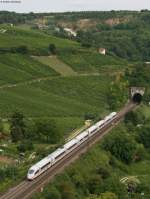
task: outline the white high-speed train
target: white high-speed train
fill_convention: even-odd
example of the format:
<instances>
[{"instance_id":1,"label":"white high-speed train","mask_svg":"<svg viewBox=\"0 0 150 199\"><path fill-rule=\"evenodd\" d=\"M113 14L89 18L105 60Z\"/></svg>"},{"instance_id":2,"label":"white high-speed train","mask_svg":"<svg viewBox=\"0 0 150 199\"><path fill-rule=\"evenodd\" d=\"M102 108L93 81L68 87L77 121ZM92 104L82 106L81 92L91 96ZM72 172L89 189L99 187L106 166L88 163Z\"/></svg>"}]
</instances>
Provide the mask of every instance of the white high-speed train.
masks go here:
<instances>
[{"instance_id":1,"label":"white high-speed train","mask_svg":"<svg viewBox=\"0 0 150 199\"><path fill-rule=\"evenodd\" d=\"M84 142L109 123L111 123L114 119L115 118L117 113L115 111L107 116L102 120L93 125L87 129L70 141L68 142L60 148L59 148L55 151L31 167L28 172L27 177L28 180L32 180L34 179L51 167L68 154Z\"/></svg>"}]
</instances>

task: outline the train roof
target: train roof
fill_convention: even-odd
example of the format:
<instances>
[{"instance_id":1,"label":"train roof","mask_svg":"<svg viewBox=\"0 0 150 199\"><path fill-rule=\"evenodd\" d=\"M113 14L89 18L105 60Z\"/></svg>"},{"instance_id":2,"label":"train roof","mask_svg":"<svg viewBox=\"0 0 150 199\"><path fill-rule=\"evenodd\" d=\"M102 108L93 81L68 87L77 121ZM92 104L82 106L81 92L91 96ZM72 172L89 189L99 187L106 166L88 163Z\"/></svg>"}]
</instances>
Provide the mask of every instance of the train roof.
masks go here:
<instances>
[{"instance_id":1,"label":"train roof","mask_svg":"<svg viewBox=\"0 0 150 199\"><path fill-rule=\"evenodd\" d=\"M94 128L97 128L97 125L95 125L91 126L88 130L90 132L96 129Z\"/></svg>"},{"instance_id":2,"label":"train roof","mask_svg":"<svg viewBox=\"0 0 150 199\"><path fill-rule=\"evenodd\" d=\"M51 157L48 156L44 158L31 167L30 170L32 169L33 170L37 170L42 167L46 164L47 164L51 161Z\"/></svg>"},{"instance_id":3,"label":"train roof","mask_svg":"<svg viewBox=\"0 0 150 199\"><path fill-rule=\"evenodd\" d=\"M95 124L99 126L103 124L104 124L105 121L104 120L101 120Z\"/></svg>"},{"instance_id":4,"label":"train roof","mask_svg":"<svg viewBox=\"0 0 150 199\"><path fill-rule=\"evenodd\" d=\"M64 147L66 149L68 149L78 142L77 139L72 139L72 140L65 144Z\"/></svg>"},{"instance_id":5,"label":"train roof","mask_svg":"<svg viewBox=\"0 0 150 199\"><path fill-rule=\"evenodd\" d=\"M65 152L65 148L63 146L62 148L59 148L48 156L51 158L55 158L64 152Z\"/></svg>"},{"instance_id":6,"label":"train roof","mask_svg":"<svg viewBox=\"0 0 150 199\"><path fill-rule=\"evenodd\" d=\"M89 134L87 133L89 132L85 131L83 132L76 137L76 139L82 140L80 139L82 139Z\"/></svg>"}]
</instances>

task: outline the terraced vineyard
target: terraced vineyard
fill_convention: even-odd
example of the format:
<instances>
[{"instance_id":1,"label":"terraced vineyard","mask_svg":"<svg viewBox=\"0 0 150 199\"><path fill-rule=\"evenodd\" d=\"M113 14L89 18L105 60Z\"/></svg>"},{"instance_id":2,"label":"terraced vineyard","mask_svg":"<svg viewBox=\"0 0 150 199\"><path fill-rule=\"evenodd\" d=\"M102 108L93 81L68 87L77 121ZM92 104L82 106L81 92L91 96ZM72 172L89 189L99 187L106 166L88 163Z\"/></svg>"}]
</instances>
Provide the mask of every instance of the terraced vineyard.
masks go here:
<instances>
[{"instance_id":1,"label":"terraced vineyard","mask_svg":"<svg viewBox=\"0 0 150 199\"><path fill-rule=\"evenodd\" d=\"M107 73L110 66L115 71L117 67L120 70L124 69L123 65L125 62L117 58L109 57L105 58L92 50L86 50L80 47L78 43L68 40L56 38L43 33L43 32L32 30L26 30L13 27L1 26L7 30L4 34L0 34L0 49L7 49L24 45L29 49L29 53L25 55L13 53L4 53L0 54L0 75L1 73L0 82L0 103L1 117L8 117L14 111L18 109L22 111L27 117L36 118L46 117L55 118L60 123L66 118L68 118L68 125L71 117L72 123L82 123L85 114L90 114L100 115L107 111L108 106L106 102L107 98L106 94L108 89L109 84L112 80L112 77L109 78L107 74L100 75L101 65L106 66L105 70ZM58 57L54 56L53 57L41 56L32 57L32 53L43 52L43 48L47 51L49 43L55 43L58 53ZM70 50L71 49L77 53L74 56ZM99 75L95 77L95 71ZM7 39L9 36L9 43ZM112 62L111 66L108 65ZM79 73L82 72L83 76Z\"/></svg>"},{"instance_id":2,"label":"terraced vineyard","mask_svg":"<svg viewBox=\"0 0 150 199\"><path fill-rule=\"evenodd\" d=\"M84 49L76 49L70 50L72 49L69 49L62 51L59 56L62 61L69 65L76 71L80 73L87 73L91 72L93 73L97 72L100 73L109 72L110 75L111 73L111 72L123 70L128 64L128 62L122 59L115 57L107 55L106 56L102 55L101 56L98 52L90 50L88 51Z\"/></svg>"},{"instance_id":3,"label":"terraced vineyard","mask_svg":"<svg viewBox=\"0 0 150 199\"><path fill-rule=\"evenodd\" d=\"M1 25L0 27L6 30L7 31L3 34L0 34L0 48L4 48L17 47L23 45L27 46L29 48L30 52L38 54L39 53L43 54L48 53L48 51L47 49L49 44L51 43L55 43L56 47L61 49L69 47L77 47L81 46L77 43L69 40L60 39L53 36L47 35L42 32L34 30L23 30L19 28L16 27L4 26ZM8 39L9 37L9 41Z\"/></svg>"},{"instance_id":4,"label":"terraced vineyard","mask_svg":"<svg viewBox=\"0 0 150 199\"><path fill-rule=\"evenodd\" d=\"M1 54L0 57L0 75L1 73L0 80L0 85L8 84L12 84L26 81L41 78L46 77L60 75L57 73L52 69L46 65L43 64L31 58L31 57L19 54Z\"/></svg>"}]
</instances>

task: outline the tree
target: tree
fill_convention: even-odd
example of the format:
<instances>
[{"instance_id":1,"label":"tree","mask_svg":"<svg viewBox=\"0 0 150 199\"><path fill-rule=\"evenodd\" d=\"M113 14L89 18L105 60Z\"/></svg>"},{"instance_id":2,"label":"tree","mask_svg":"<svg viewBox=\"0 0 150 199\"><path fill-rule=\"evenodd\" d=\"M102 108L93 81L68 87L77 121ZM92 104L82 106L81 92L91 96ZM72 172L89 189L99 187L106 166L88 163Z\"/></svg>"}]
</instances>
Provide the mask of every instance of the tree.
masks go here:
<instances>
[{"instance_id":1,"label":"tree","mask_svg":"<svg viewBox=\"0 0 150 199\"><path fill-rule=\"evenodd\" d=\"M139 142L141 142L145 147L146 148L150 148L150 126L148 125L140 129L139 134L139 139L138 137Z\"/></svg>"},{"instance_id":2,"label":"tree","mask_svg":"<svg viewBox=\"0 0 150 199\"><path fill-rule=\"evenodd\" d=\"M59 192L56 188L52 188L49 190L50 189L46 190L46 192L44 193L45 199L61 199L61 196Z\"/></svg>"},{"instance_id":3,"label":"tree","mask_svg":"<svg viewBox=\"0 0 150 199\"><path fill-rule=\"evenodd\" d=\"M24 153L24 152L32 150L34 147L32 142L28 140L27 140L25 141L24 141L17 146L17 148L20 153Z\"/></svg>"},{"instance_id":4,"label":"tree","mask_svg":"<svg viewBox=\"0 0 150 199\"><path fill-rule=\"evenodd\" d=\"M125 121L127 124L132 122L134 126L137 126L139 124L144 124L145 120L145 116L142 114L143 113L138 111L134 112L136 111L132 111L128 113L127 114L125 117Z\"/></svg>"},{"instance_id":5,"label":"tree","mask_svg":"<svg viewBox=\"0 0 150 199\"><path fill-rule=\"evenodd\" d=\"M63 182L63 184L62 182L60 186L61 194L61 198L64 199L75 199L76 197L75 196L75 192L72 185L68 182Z\"/></svg>"},{"instance_id":6,"label":"tree","mask_svg":"<svg viewBox=\"0 0 150 199\"><path fill-rule=\"evenodd\" d=\"M24 115L18 111L17 111L14 113L13 114L10 120L10 131L11 137L13 142L16 142L23 139L24 137L25 139L25 126L26 128L24 121Z\"/></svg>"},{"instance_id":7,"label":"tree","mask_svg":"<svg viewBox=\"0 0 150 199\"><path fill-rule=\"evenodd\" d=\"M136 144L134 140L130 137L129 136L129 135L124 132L118 132L120 133L110 135L106 138L105 139L103 143L103 148L108 151L109 151L117 158L121 160L126 163L130 163L133 159L135 154L136 148Z\"/></svg>"},{"instance_id":8,"label":"tree","mask_svg":"<svg viewBox=\"0 0 150 199\"><path fill-rule=\"evenodd\" d=\"M17 52L23 54L27 54L28 52L28 48L25 46L23 45L16 48L16 50Z\"/></svg>"},{"instance_id":9,"label":"tree","mask_svg":"<svg viewBox=\"0 0 150 199\"><path fill-rule=\"evenodd\" d=\"M0 122L0 132L4 131L3 130L3 124L1 120Z\"/></svg>"},{"instance_id":10,"label":"tree","mask_svg":"<svg viewBox=\"0 0 150 199\"><path fill-rule=\"evenodd\" d=\"M91 194L98 194L100 192L100 188L102 181L101 176L100 175L96 175L91 178L89 180L88 187L90 188L88 188Z\"/></svg>"},{"instance_id":11,"label":"tree","mask_svg":"<svg viewBox=\"0 0 150 199\"><path fill-rule=\"evenodd\" d=\"M125 91L127 87L127 82L122 79L122 77L118 76L116 76L116 80L114 82L113 81L109 87L107 94L107 101L109 106L111 110L116 110L116 108L120 107L124 103L125 103L126 100L127 102L127 96Z\"/></svg>"},{"instance_id":12,"label":"tree","mask_svg":"<svg viewBox=\"0 0 150 199\"><path fill-rule=\"evenodd\" d=\"M51 54L55 55L56 53L56 48L55 44L50 44L49 46L49 50Z\"/></svg>"},{"instance_id":13,"label":"tree","mask_svg":"<svg viewBox=\"0 0 150 199\"><path fill-rule=\"evenodd\" d=\"M102 179L105 179L109 177L110 175L110 173L107 167L104 167L100 166L97 171L97 173L101 175Z\"/></svg>"},{"instance_id":14,"label":"tree","mask_svg":"<svg viewBox=\"0 0 150 199\"><path fill-rule=\"evenodd\" d=\"M61 140L61 138L62 138L59 130L58 129L56 124L54 120L43 120L42 122L42 120L35 123L37 131L36 129L36 131L38 138L48 143L54 144Z\"/></svg>"}]
</instances>

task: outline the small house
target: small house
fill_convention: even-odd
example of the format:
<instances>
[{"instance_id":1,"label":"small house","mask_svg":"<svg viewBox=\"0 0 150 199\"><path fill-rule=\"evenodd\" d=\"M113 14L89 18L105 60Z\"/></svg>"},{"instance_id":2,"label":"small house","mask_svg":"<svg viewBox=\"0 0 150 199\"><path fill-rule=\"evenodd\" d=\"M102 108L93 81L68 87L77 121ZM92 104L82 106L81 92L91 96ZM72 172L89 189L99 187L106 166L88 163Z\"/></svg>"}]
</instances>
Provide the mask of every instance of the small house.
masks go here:
<instances>
[{"instance_id":1,"label":"small house","mask_svg":"<svg viewBox=\"0 0 150 199\"><path fill-rule=\"evenodd\" d=\"M100 54L105 55L106 55L106 49L104 48L99 48L98 51Z\"/></svg>"}]
</instances>

